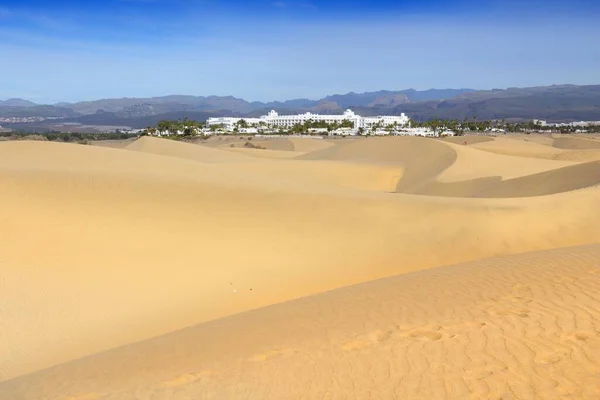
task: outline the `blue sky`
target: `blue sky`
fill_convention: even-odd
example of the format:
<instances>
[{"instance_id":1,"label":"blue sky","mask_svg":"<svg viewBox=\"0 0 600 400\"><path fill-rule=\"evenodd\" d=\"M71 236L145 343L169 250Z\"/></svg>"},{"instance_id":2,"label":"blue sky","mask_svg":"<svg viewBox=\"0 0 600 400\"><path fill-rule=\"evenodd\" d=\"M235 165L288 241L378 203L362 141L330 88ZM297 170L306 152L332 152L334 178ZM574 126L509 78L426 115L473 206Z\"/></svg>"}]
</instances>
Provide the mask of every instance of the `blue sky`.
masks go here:
<instances>
[{"instance_id":1,"label":"blue sky","mask_svg":"<svg viewBox=\"0 0 600 400\"><path fill-rule=\"evenodd\" d=\"M19 97L42 103L88 100L113 97L142 97L172 94L227 95L262 101L298 98L319 98L328 94L388 89L469 88L482 89L569 83L600 85L600 0L373 0L369 1L309 0L114 0L94 1L0 0L0 99Z\"/></svg>"}]
</instances>

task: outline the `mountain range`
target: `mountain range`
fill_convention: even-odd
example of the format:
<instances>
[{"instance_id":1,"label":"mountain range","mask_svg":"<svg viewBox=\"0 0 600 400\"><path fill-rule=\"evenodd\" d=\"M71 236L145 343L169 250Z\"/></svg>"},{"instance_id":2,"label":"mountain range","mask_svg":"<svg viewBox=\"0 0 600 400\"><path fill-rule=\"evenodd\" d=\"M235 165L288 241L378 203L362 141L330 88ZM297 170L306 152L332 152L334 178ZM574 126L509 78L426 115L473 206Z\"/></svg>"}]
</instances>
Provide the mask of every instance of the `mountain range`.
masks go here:
<instances>
[{"instance_id":1,"label":"mountain range","mask_svg":"<svg viewBox=\"0 0 600 400\"><path fill-rule=\"evenodd\" d=\"M434 89L419 91L412 89L396 91L385 90L373 92L340 94L328 96L318 100L300 99L270 102L251 102L231 96L199 96L177 95L147 98L124 98L43 105L20 99L10 99L0 102L0 117L6 122L0 124L16 129L30 130L47 129L50 125L67 124L126 126L138 128L156 124L159 120L185 118L203 120L211 116L233 115L238 116L259 116L272 109L282 113L316 112L321 113L339 113L349 108L362 115L396 115L403 112L416 120L464 118L522 120L535 118L558 122L580 120L600 120L600 85L577 86L573 85L554 85L539 87L484 90L462 89ZM8 117L13 120L6 123Z\"/></svg>"}]
</instances>

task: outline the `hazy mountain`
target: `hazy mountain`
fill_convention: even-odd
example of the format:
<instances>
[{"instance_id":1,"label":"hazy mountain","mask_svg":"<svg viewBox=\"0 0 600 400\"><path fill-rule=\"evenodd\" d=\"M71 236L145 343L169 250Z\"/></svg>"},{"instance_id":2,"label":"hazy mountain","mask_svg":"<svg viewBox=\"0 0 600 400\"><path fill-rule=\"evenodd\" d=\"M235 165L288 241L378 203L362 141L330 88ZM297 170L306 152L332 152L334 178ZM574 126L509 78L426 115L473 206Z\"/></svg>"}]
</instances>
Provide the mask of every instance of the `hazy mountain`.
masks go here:
<instances>
[{"instance_id":1,"label":"hazy mountain","mask_svg":"<svg viewBox=\"0 0 600 400\"><path fill-rule=\"evenodd\" d=\"M405 94L411 102L429 101L436 100L441 100L450 99L468 93L472 93L477 91L471 89L432 89L421 91L417 91L413 89L404 90L399 93Z\"/></svg>"},{"instance_id":2,"label":"hazy mountain","mask_svg":"<svg viewBox=\"0 0 600 400\"><path fill-rule=\"evenodd\" d=\"M200 96L172 95L168 96L149 98L133 98L105 99L93 101L78 102L70 104L60 103L62 107L68 107L80 114L93 114L99 111L114 112L119 112L142 105L147 106L147 110L153 115L178 111L195 111L224 109L239 112L249 112L253 109L247 101L230 96L210 96L206 97Z\"/></svg>"},{"instance_id":3,"label":"hazy mountain","mask_svg":"<svg viewBox=\"0 0 600 400\"><path fill-rule=\"evenodd\" d=\"M33 107L37 105L37 104L30 101L16 98L12 98L4 101L0 100L0 107L20 107L24 108L29 107Z\"/></svg>"},{"instance_id":4,"label":"hazy mountain","mask_svg":"<svg viewBox=\"0 0 600 400\"><path fill-rule=\"evenodd\" d=\"M266 109L307 109L316 105L318 101L306 99L295 99L281 102L277 101L264 103L260 102L255 102L249 103L253 110Z\"/></svg>"},{"instance_id":5,"label":"hazy mountain","mask_svg":"<svg viewBox=\"0 0 600 400\"><path fill-rule=\"evenodd\" d=\"M463 94L453 99L405 104L397 107L377 110L378 112L395 114L403 112L418 120L425 120L435 118L449 119L454 118L461 119L475 116L479 119L544 119L558 122L584 120L600 120L600 85L581 86L567 85L556 86L523 88L512 88L503 90L480 91Z\"/></svg>"},{"instance_id":6,"label":"hazy mountain","mask_svg":"<svg viewBox=\"0 0 600 400\"><path fill-rule=\"evenodd\" d=\"M49 105L18 106L4 106L0 105L0 117L37 117L50 118L48 117L61 118L72 117L80 115L69 108L61 107L57 107Z\"/></svg>"},{"instance_id":7,"label":"hazy mountain","mask_svg":"<svg viewBox=\"0 0 600 400\"><path fill-rule=\"evenodd\" d=\"M379 105L392 106L409 102L435 99L440 100L456 96L471 90L469 89L453 89L439 90L433 89L421 92L411 89L403 91L382 91L363 93L353 93L334 95L317 100L301 99L296 99L280 102L248 102L242 99L231 96L194 96L176 95L148 98L131 98L105 99L73 103L58 103L53 106L64 108L69 108L81 115L93 114L100 111L130 114L135 118L142 113L147 116L179 111L227 110L237 113L249 113L253 111L265 109L286 109L290 110L303 109L318 111L322 109L331 109L333 104L337 104L337 108L346 108L354 106L375 106Z\"/></svg>"}]
</instances>

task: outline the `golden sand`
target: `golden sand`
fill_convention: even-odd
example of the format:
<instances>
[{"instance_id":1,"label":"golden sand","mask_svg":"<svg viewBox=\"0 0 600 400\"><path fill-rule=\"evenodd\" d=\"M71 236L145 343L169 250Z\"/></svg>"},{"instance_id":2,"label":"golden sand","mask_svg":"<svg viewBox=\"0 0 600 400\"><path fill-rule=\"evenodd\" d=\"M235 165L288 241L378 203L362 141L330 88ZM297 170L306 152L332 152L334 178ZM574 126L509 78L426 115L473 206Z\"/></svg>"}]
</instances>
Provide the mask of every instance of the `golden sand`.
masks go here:
<instances>
[{"instance_id":1,"label":"golden sand","mask_svg":"<svg viewBox=\"0 0 600 400\"><path fill-rule=\"evenodd\" d=\"M0 399L387 398L597 398L599 325L598 306L600 243L600 165L596 162L566 161L493 153L475 147L492 141L466 146L419 138L383 138L331 141L293 139L294 150L248 149L263 155L144 137L123 149L42 142L0 142L0 220L2 227L0 242ZM293 157L268 156L269 152L291 152Z\"/></svg>"},{"instance_id":2,"label":"golden sand","mask_svg":"<svg viewBox=\"0 0 600 400\"><path fill-rule=\"evenodd\" d=\"M397 276L337 290L215 321L55 367L0 385L0 394L21 399L63 399L66 393L77 399L234 399L243 398L296 399L300 398L453 399L498 399L502 398L543 399L597 399L600 395L600 297L600 245L589 245L479 261Z\"/></svg>"}]
</instances>

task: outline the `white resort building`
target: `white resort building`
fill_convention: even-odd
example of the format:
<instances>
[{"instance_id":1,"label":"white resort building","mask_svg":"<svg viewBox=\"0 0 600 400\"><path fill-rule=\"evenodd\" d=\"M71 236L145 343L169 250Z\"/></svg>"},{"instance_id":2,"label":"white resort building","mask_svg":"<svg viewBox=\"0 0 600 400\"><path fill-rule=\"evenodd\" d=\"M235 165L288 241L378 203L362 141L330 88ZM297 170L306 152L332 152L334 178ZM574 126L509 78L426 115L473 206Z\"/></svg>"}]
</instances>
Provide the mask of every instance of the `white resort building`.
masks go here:
<instances>
[{"instance_id":1,"label":"white resort building","mask_svg":"<svg viewBox=\"0 0 600 400\"><path fill-rule=\"evenodd\" d=\"M340 124L345 121L351 122L355 132L361 129L368 130L374 127L383 127L395 125L399 127L406 127L409 123L409 118L403 113L399 116L385 116L363 117L356 114L352 110L347 110L341 115L331 115L315 114L308 112L303 114L291 115L279 115L276 111L272 110L266 115L256 118L224 117L216 117L207 119L207 126L213 126L217 125L222 126L225 131L233 131L239 121L244 120L248 126L263 126L273 128L290 128L298 124L302 124L309 121L316 122L324 122L330 124Z\"/></svg>"}]
</instances>

